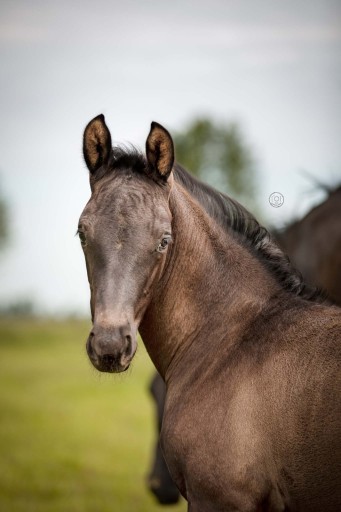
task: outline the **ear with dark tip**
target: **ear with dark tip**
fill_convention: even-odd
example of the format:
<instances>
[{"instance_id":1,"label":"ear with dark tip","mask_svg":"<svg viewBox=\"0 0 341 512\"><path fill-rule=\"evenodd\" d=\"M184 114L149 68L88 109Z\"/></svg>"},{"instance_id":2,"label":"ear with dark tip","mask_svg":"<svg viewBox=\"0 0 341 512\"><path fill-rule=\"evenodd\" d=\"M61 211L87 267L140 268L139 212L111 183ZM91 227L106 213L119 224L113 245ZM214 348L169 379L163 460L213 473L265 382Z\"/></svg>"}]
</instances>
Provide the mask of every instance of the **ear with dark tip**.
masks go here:
<instances>
[{"instance_id":1,"label":"ear with dark tip","mask_svg":"<svg viewBox=\"0 0 341 512\"><path fill-rule=\"evenodd\" d=\"M105 123L105 119L103 114L100 115L91 120L85 129L83 139L83 153L86 164L91 174L95 173L97 169L108 162L112 148L111 137L110 132Z\"/></svg>"},{"instance_id":2,"label":"ear with dark tip","mask_svg":"<svg viewBox=\"0 0 341 512\"><path fill-rule=\"evenodd\" d=\"M171 173L174 161L174 147L172 138L168 131L158 123L152 121L151 129L146 142L146 155L150 171L157 177L161 178L166 181L170 174Z\"/></svg>"}]
</instances>

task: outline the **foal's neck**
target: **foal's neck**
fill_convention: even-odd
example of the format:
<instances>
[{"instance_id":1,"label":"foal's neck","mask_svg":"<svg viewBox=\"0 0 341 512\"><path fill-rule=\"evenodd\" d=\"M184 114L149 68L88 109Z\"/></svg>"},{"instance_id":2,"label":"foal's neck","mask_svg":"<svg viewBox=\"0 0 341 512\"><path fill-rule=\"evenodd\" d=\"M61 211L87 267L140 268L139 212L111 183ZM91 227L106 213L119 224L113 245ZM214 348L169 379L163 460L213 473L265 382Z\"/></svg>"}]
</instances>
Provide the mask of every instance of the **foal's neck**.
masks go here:
<instances>
[{"instance_id":1,"label":"foal's neck","mask_svg":"<svg viewBox=\"0 0 341 512\"><path fill-rule=\"evenodd\" d=\"M162 277L155 287L151 303L139 328L147 349L158 371L167 380L178 361L183 360L193 343L198 352L204 344L207 355L224 346L225 351L237 344L244 327L257 316L280 286L269 274L259 260L231 234L217 224L179 183L175 183L170 197L170 207L173 218L173 241Z\"/></svg>"}]
</instances>

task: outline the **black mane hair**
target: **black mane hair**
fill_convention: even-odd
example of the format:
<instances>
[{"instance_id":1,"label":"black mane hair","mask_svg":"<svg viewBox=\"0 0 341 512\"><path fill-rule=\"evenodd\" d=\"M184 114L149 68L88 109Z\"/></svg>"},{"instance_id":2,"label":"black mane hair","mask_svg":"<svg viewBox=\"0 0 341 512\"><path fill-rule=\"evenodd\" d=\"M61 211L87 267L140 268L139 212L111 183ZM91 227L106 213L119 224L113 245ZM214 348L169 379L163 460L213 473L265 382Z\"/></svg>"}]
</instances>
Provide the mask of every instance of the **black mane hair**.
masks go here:
<instances>
[{"instance_id":1,"label":"black mane hair","mask_svg":"<svg viewBox=\"0 0 341 512\"><path fill-rule=\"evenodd\" d=\"M280 248L269 232L262 226L248 210L236 201L224 194L199 181L180 166L175 165L175 180L181 183L184 187L204 208L208 214L224 228L229 229L238 236L241 242L253 251L254 253L277 279L285 290L308 300L323 302L325 298L318 288L308 286L304 281L300 272L293 267L288 257Z\"/></svg>"},{"instance_id":2,"label":"black mane hair","mask_svg":"<svg viewBox=\"0 0 341 512\"><path fill-rule=\"evenodd\" d=\"M260 225L253 215L240 204L226 195L212 188L208 185L198 180L176 163L173 168L175 181L181 184L199 203L209 215L213 219L224 228L237 236L242 244L252 251L275 277L285 290L305 299L314 301L323 302L325 298L319 289L306 285L300 272L293 267L288 257L284 254L268 231ZM133 146L115 146L108 165L104 170L100 169L96 181L112 170L119 168L127 168L139 173L145 173L149 166L143 153Z\"/></svg>"}]
</instances>

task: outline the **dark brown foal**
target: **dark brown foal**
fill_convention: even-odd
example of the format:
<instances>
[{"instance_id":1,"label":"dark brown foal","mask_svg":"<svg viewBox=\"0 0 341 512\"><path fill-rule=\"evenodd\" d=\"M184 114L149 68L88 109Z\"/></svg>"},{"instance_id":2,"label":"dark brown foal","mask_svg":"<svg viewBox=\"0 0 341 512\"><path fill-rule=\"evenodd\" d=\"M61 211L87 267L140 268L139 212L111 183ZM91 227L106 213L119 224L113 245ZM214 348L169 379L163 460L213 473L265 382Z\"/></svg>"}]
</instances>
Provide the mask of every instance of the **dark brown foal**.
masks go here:
<instances>
[{"instance_id":1,"label":"dark brown foal","mask_svg":"<svg viewBox=\"0 0 341 512\"><path fill-rule=\"evenodd\" d=\"M167 394L161 437L161 445L171 474L192 512L235 511L288 511L333 512L341 509L340 432L340 348L341 320L340 309L320 304L264 228L240 205L195 180L174 164L173 143L168 131L154 122L146 144L146 158L138 153L111 147L111 137L102 115L87 125L84 136L84 154L90 173L92 195L80 218L79 231L85 255L91 292L93 326L86 348L92 362L99 371L118 372L127 370L136 350L137 328L157 369L166 382Z\"/></svg>"}]
</instances>

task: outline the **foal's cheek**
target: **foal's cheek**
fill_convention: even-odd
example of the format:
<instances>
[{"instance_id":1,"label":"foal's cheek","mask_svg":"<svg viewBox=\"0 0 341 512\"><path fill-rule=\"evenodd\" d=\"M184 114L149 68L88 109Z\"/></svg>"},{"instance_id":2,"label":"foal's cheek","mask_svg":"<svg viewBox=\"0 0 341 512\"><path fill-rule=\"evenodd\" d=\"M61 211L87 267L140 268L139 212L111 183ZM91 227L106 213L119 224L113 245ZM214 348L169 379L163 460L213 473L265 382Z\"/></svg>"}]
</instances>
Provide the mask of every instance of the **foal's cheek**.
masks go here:
<instances>
[{"instance_id":1,"label":"foal's cheek","mask_svg":"<svg viewBox=\"0 0 341 512\"><path fill-rule=\"evenodd\" d=\"M145 312L148 307L151 300L154 289L160 277L163 266L160 268L162 263L164 259L161 254L155 251L142 263L140 264L148 270L143 276L143 273L140 274L141 278L134 316L138 326L142 319Z\"/></svg>"}]
</instances>

